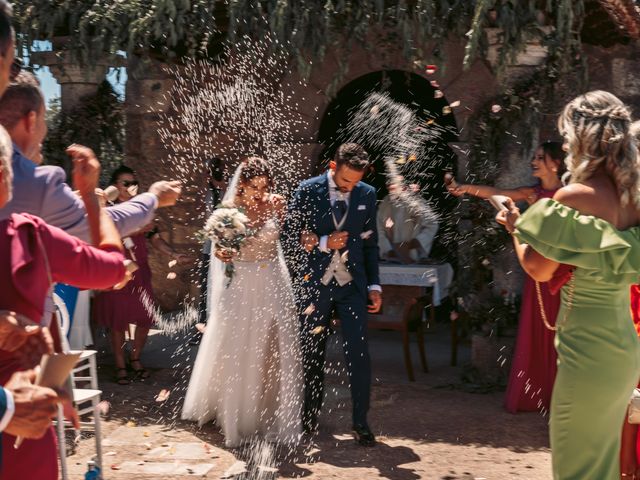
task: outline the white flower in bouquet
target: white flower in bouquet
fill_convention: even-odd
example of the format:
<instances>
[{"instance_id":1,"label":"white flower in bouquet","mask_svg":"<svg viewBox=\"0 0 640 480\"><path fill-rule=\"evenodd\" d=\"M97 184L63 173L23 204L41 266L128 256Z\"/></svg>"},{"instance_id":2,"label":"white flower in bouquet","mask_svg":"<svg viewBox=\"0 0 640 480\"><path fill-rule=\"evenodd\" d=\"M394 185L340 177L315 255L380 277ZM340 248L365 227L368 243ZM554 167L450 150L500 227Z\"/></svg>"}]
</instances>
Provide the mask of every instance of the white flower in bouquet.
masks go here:
<instances>
[{"instance_id":1,"label":"white flower in bouquet","mask_svg":"<svg viewBox=\"0 0 640 480\"><path fill-rule=\"evenodd\" d=\"M249 219L241 210L228 203L223 204L214 211L207 221L204 228L204 235L214 243L216 249L228 252L232 254L237 254L245 241L251 233L248 227ZM235 268L232 261L225 264L225 274L228 279L226 287L229 286L234 274Z\"/></svg>"}]
</instances>

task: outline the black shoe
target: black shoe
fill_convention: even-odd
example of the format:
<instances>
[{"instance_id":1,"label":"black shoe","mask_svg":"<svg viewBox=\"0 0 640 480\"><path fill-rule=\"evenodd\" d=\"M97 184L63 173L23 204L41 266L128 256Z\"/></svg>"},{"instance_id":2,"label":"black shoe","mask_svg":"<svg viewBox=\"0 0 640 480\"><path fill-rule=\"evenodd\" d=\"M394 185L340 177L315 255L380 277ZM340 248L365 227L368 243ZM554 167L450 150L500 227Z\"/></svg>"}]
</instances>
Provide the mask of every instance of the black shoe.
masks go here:
<instances>
[{"instance_id":1,"label":"black shoe","mask_svg":"<svg viewBox=\"0 0 640 480\"><path fill-rule=\"evenodd\" d=\"M368 426L358 425L354 425L352 429L354 434L355 439L361 446L368 447L374 446L376 442L375 437Z\"/></svg>"}]
</instances>

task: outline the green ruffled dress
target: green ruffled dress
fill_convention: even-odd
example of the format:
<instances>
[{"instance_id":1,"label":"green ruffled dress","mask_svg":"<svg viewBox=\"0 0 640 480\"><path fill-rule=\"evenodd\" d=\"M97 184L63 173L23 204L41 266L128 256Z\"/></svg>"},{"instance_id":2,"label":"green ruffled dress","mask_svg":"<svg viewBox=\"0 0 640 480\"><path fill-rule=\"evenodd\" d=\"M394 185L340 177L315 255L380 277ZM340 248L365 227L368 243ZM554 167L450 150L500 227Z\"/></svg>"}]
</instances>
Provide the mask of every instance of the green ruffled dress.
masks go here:
<instances>
[{"instance_id":1,"label":"green ruffled dress","mask_svg":"<svg viewBox=\"0 0 640 480\"><path fill-rule=\"evenodd\" d=\"M638 282L640 267L640 226L621 231L602 219L582 214L552 199L543 199L531 206L517 221L515 235L546 258L576 267L573 280L564 286L561 293L562 303L557 319L558 328L555 343L558 354L558 370L551 401L550 433L554 479L597 480L620 480L619 459L621 430L630 396L640 377L640 344L630 314L630 284ZM569 292L573 281L574 295L569 307Z\"/></svg>"}]
</instances>

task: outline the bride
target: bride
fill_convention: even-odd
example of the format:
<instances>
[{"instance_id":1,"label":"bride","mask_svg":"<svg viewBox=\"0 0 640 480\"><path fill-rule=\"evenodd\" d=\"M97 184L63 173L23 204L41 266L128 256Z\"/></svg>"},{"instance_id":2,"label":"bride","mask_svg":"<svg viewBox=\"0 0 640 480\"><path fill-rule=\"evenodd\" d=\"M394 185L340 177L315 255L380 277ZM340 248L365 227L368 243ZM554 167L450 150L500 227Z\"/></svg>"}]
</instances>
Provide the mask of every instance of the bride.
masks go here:
<instances>
[{"instance_id":1,"label":"bride","mask_svg":"<svg viewBox=\"0 0 640 480\"><path fill-rule=\"evenodd\" d=\"M236 447L254 438L290 444L297 444L301 435L302 375L299 350L297 321L291 284L279 243L279 226L285 214L285 203L282 197L272 194L273 181L267 164L262 158L252 156L243 160L234 175L224 199L243 209L249 220L254 235L245 241L238 255L233 258L212 246L212 259L209 278L209 317L189 383L182 414L183 419L196 421L201 425L213 419L222 430L226 447ZM224 263L233 260L235 272L229 287L225 287Z\"/></svg>"}]
</instances>

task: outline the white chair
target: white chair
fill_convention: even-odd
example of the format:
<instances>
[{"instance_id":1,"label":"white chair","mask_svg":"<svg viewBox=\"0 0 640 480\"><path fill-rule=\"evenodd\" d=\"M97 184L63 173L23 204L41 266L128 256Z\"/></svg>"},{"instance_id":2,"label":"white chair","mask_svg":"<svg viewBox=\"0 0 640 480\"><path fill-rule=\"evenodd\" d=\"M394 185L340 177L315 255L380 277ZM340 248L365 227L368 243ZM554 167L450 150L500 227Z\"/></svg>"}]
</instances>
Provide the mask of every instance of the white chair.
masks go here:
<instances>
[{"instance_id":1,"label":"white chair","mask_svg":"<svg viewBox=\"0 0 640 480\"><path fill-rule=\"evenodd\" d=\"M97 351L88 350L82 352L77 364L72 372L73 400L81 420L80 425L80 430L93 430L96 444L96 464L102 470L101 422L99 405L102 391L98 389L96 358ZM60 407L58 414L57 428L62 479L68 480L66 460L65 427L72 428L70 422L65 421ZM76 388L81 381L83 385L88 383L91 388ZM82 417L91 415L90 421L82 421Z\"/></svg>"},{"instance_id":2,"label":"white chair","mask_svg":"<svg viewBox=\"0 0 640 480\"><path fill-rule=\"evenodd\" d=\"M55 312L57 316L59 325L60 333L60 338L62 343L63 351L69 351L69 346L67 338L71 324L70 317L68 310L64 302L61 297L54 293L53 294L53 300L55 308Z\"/></svg>"}]
</instances>

